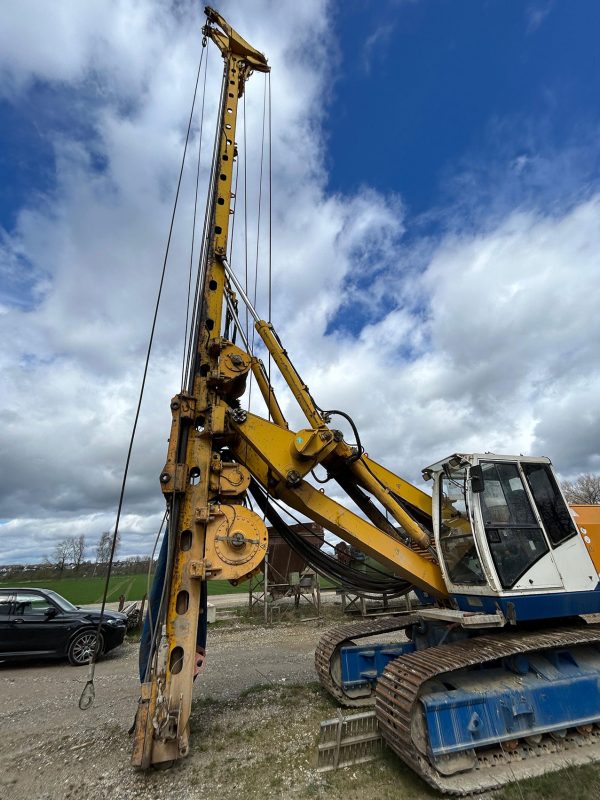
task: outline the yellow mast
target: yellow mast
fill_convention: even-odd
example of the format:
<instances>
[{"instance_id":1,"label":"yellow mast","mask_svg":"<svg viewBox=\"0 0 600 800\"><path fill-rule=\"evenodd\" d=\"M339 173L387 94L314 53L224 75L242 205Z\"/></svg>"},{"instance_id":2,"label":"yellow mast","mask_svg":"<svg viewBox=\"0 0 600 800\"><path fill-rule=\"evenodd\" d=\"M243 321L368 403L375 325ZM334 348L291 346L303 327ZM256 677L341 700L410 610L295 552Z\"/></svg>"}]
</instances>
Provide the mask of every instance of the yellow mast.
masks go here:
<instances>
[{"instance_id":1,"label":"yellow mast","mask_svg":"<svg viewBox=\"0 0 600 800\"><path fill-rule=\"evenodd\" d=\"M166 463L159 480L169 508L169 556L165 581L166 622L154 649L149 675L143 683L136 723L132 764L145 768L151 764L173 761L188 754L193 679L197 663L196 642L204 581L211 577L237 579L256 568L264 556L267 536L263 521L239 503L250 480L243 466L221 463L218 441L225 434L227 401L242 395L251 357L221 337L225 280L224 259L226 255L232 202L232 185L238 100L243 94L245 83L253 71L269 72L265 57L240 37L217 12L207 7L203 34L218 46L224 58L224 68L210 225L208 255L195 339L195 356L187 392L178 395L171 400L172 422Z\"/></svg>"}]
</instances>

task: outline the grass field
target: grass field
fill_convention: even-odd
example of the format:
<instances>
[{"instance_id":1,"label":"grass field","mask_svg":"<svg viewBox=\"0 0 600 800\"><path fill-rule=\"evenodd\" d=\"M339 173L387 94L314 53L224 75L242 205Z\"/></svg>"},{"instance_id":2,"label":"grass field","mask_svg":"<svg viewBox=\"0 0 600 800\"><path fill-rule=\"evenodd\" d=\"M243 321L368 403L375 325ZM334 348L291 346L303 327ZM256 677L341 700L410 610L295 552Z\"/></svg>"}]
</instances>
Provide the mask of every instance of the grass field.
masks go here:
<instances>
[{"instance_id":1,"label":"grass field","mask_svg":"<svg viewBox=\"0 0 600 800\"><path fill-rule=\"evenodd\" d=\"M0 581L0 588L6 587L25 588L32 587L52 589L76 605L101 604L105 581L105 577L92 577L88 578L74 577L67 577L59 579L42 579L38 578L30 581ZM128 601L141 600L147 590L147 576L142 573L132 575L119 575L111 578L108 591L107 602L116 602L123 593ZM236 593L248 593L248 583L234 587L227 581L214 580L208 583L208 595Z\"/></svg>"}]
</instances>

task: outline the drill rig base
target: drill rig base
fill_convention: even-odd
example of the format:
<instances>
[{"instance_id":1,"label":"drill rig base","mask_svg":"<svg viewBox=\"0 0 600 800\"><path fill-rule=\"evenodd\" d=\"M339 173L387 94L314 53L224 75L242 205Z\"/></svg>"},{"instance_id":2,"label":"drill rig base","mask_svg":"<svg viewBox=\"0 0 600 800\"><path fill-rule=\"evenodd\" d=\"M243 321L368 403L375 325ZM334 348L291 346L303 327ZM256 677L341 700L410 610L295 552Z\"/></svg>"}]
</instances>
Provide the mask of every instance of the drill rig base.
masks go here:
<instances>
[{"instance_id":1,"label":"drill rig base","mask_svg":"<svg viewBox=\"0 0 600 800\"><path fill-rule=\"evenodd\" d=\"M487 632L408 652L389 662L378 679L350 689L343 682L340 665L341 650L357 639L405 629L420 619L417 613L403 620L385 619L338 627L321 639L316 656L317 671L324 688L344 706L364 706L374 703L382 739L425 781L443 793L462 795L494 789L513 781L537 776L570 766L600 761L600 625L581 624L535 631Z\"/></svg>"},{"instance_id":2,"label":"drill rig base","mask_svg":"<svg viewBox=\"0 0 600 800\"><path fill-rule=\"evenodd\" d=\"M362 708L374 705L375 700L373 686L369 683L357 688L348 689L342 685L340 657L342 648L353 645L362 638L394 632L401 634L414 623L420 621L417 615L409 614L391 617L366 620L351 624L345 623L330 629L321 638L315 652L315 668L320 681L325 690L343 706L351 708Z\"/></svg>"},{"instance_id":3,"label":"drill rig base","mask_svg":"<svg viewBox=\"0 0 600 800\"><path fill-rule=\"evenodd\" d=\"M565 721L564 727L556 731L557 737L565 731L563 738L548 736L523 736L516 730L514 738L501 740L495 746L462 750L453 767L450 759L432 759L423 716L423 697L432 681L452 685L452 676L470 668L482 669L499 660L523 655L548 654L558 649L600 644L600 626L584 626L551 629L538 633L521 633L483 635L415 652L397 659L388 666L376 685L376 711L382 735L390 747L427 782L442 792L461 795L494 789L516 779L533 777L577 763L586 763L600 759L600 730L590 725L583 734L574 729L575 720ZM484 689L480 694L484 700L487 694ZM514 714L521 709L510 709Z\"/></svg>"}]
</instances>

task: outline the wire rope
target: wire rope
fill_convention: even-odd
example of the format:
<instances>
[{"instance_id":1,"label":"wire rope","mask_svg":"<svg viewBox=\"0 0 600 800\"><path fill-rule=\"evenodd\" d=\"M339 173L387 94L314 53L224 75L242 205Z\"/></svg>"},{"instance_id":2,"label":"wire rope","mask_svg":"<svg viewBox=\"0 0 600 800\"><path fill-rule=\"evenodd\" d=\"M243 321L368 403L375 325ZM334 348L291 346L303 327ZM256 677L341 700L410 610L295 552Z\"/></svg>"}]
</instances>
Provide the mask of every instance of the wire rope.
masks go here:
<instances>
[{"instance_id":1,"label":"wire rope","mask_svg":"<svg viewBox=\"0 0 600 800\"><path fill-rule=\"evenodd\" d=\"M264 162L265 123L266 107L266 91L267 83L265 78L263 96L263 112L261 142L261 153L259 173L258 205L257 216L256 243L256 251L254 269L254 278L253 295L251 300L253 307L256 307L257 301L260 242L262 201L263 174ZM249 376L248 387L248 398L247 407L249 412L251 406L253 382L254 377L251 371ZM254 352L256 328L253 324L251 338L248 331L247 337L250 344L250 356L254 357ZM249 296L248 288L246 284L246 294ZM245 162L247 161L245 152ZM247 259L247 249L246 251L246 261Z\"/></svg>"},{"instance_id":2,"label":"wire rope","mask_svg":"<svg viewBox=\"0 0 600 800\"><path fill-rule=\"evenodd\" d=\"M229 243L229 254L228 259L229 263L232 263L235 233L236 210L237 206L237 199L239 175L239 155L235 158L236 169L233 198L232 215L232 220L231 233Z\"/></svg>"},{"instance_id":3,"label":"wire rope","mask_svg":"<svg viewBox=\"0 0 600 800\"><path fill-rule=\"evenodd\" d=\"M269 156L268 174L269 178L268 208L269 216L269 239L268 262L268 320L271 324L272 310L272 117L271 94L271 74L267 72L268 88L268 134L269 148L268 152ZM270 359L271 357L269 352L269 378L270 376Z\"/></svg>"},{"instance_id":4,"label":"wire rope","mask_svg":"<svg viewBox=\"0 0 600 800\"><path fill-rule=\"evenodd\" d=\"M151 580L152 568L157 547L159 541L164 527L168 517L168 508L166 508L157 534L155 538L154 544L148 567L146 586L146 596L148 600L148 617L151 636L151 641L154 641L154 623L151 604L150 602L151 586Z\"/></svg>"},{"instance_id":5,"label":"wire rope","mask_svg":"<svg viewBox=\"0 0 600 800\"><path fill-rule=\"evenodd\" d=\"M246 109L246 96L244 93L243 98L243 140L244 162L243 178L244 188L244 260L245 278L244 289L248 297L248 210L247 201L248 197L247 192L247 132ZM249 316L247 307L245 311L246 331L246 339L249 339Z\"/></svg>"},{"instance_id":6,"label":"wire rope","mask_svg":"<svg viewBox=\"0 0 600 800\"><path fill-rule=\"evenodd\" d=\"M186 308L186 312L183 355L182 359L181 392L184 388L186 362L186 347L188 336L188 328L190 313L190 308L191 286L193 270L196 226L200 171L202 151L204 115L206 92L206 88L208 57L208 49L204 65L204 73L202 103L200 115L199 138L196 174L194 204L191 243Z\"/></svg>"},{"instance_id":7,"label":"wire rope","mask_svg":"<svg viewBox=\"0 0 600 800\"><path fill-rule=\"evenodd\" d=\"M159 634L161 629L160 624L165 612L165 602L167 597L169 584L168 579L172 565L173 558L175 537L171 535L171 524L176 517L175 504L175 498L172 496L168 516L168 523L166 531L166 535L169 537L168 541L167 562L165 568L165 578L162 589L154 627L151 637L144 677L144 682L147 682L151 671L152 663L156 663L158 652L157 643Z\"/></svg>"},{"instance_id":8,"label":"wire rope","mask_svg":"<svg viewBox=\"0 0 600 800\"><path fill-rule=\"evenodd\" d=\"M263 179L265 134L266 112L267 81L265 77L263 96L262 133L261 138L261 152L259 174L258 205L257 216L256 248L254 278L254 285L252 301L255 308L257 304L258 280L259 257L260 249L261 219L262 205ZM251 344L251 351L253 356L256 329L253 325Z\"/></svg>"},{"instance_id":9,"label":"wire rope","mask_svg":"<svg viewBox=\"0 0 600 800\"><path fill-rule=\"evenodd\" d=\"M220 126L219 121L222 117L225 100L227 79L224 72L222 81L218 115L214 133L213 150L204 219L202 238L202 244L199 258L194 297L193 312L187 351L186 384L189 391L193 391L194 369L198 346L198 339L200 335L200 321L202 310L203 291L207 267L210 240L209 233L214 212L214 202L217 191L216 187L218 176L218 157Z\"/></svg>"},{"instance_id":10,"label":"wire rope","mask_svg":"<svg viewBox=\"0 0 600 800\"><path fill-rule=\"evenodd\" d=\"M94 651L90 663L87 681L82 691L79 701L79 709L86 710L92 706L95 697L94 678L96 665L100 647L102 624L104 620L106 602L118 538L128 474L145 388L165 277L177 208L184 170L198 87L206 42L203 40L194 89L181 164L164 257L145 360L143 373L134 420L128 447L116 514L115 528L112 539L99 619L96 631L96 637Z\"/></svg>"}]
</instances>

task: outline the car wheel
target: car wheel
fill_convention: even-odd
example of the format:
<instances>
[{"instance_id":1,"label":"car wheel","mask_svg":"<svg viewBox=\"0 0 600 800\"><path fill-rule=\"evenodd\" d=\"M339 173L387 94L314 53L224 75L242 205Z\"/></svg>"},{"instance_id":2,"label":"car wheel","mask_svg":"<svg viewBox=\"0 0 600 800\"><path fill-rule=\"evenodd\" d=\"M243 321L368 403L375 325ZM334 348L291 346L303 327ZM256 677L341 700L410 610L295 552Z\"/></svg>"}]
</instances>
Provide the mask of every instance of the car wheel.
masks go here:
<instances>
[{"instance_id":1,"label":"car wheel","mask_svg":"<svg viewBox=\"0 0 600 800\"><path fill-rule=\"evenodd\" d=\"M68 659L71 664L75 666L80 666L88 664L93 657L96 645L96 631L86 630L77 634L70 643L67 654ZM103 650L103 639L100 635L99 646L99 655Z\"/></svg>"}]
</instances>

